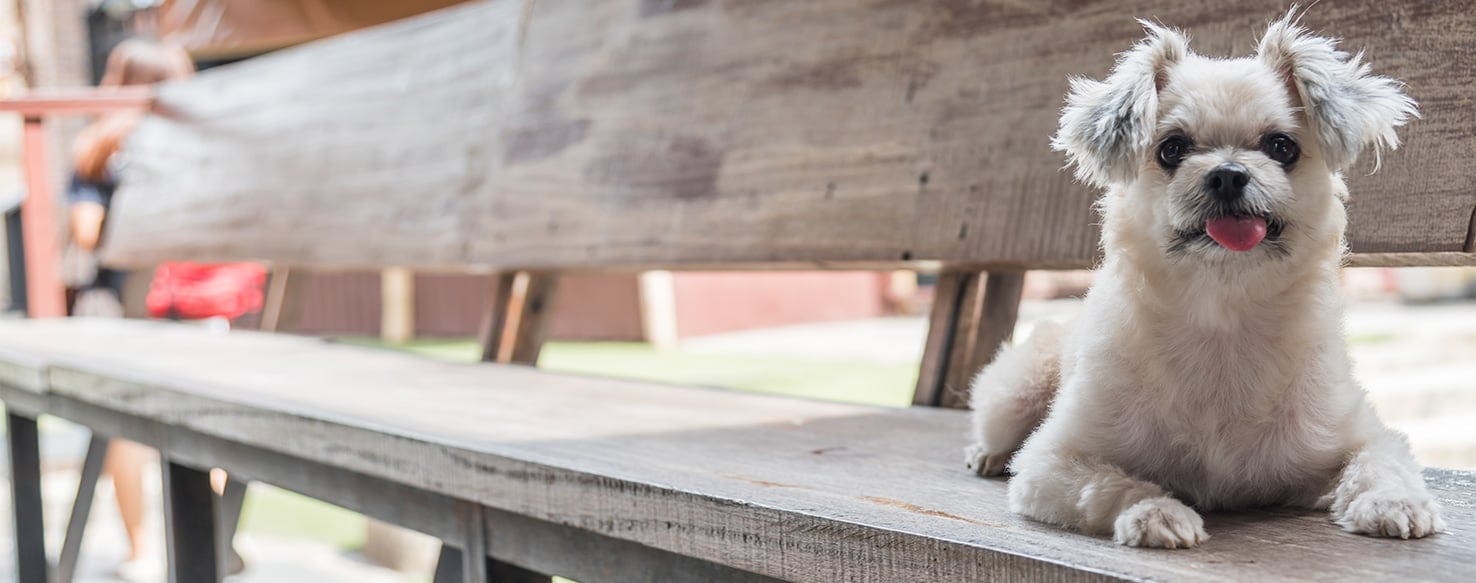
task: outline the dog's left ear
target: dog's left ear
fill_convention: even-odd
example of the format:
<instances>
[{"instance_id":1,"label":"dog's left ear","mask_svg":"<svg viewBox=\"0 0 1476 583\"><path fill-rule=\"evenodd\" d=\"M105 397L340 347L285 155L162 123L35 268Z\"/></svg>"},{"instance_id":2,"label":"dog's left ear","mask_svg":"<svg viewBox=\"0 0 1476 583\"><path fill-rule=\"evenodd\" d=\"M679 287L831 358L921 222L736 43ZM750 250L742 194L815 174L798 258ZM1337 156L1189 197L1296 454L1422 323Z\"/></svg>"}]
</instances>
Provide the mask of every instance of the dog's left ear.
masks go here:
<instances>
[{"instance_id":1,"label":"dog's left ear","mask_svg":"<svg viewBox=\"0 0 1476 583\"><path fill-rule=\"evenodd\" d=\"M1281 74L1304 110L1312 131L1316 136L1327 165L1332 171L1341 171L1353 164L1362 149L1373 147L1376 157L1384 146L1396 150L1400 143L1396 130L1412 117L1419 117L1416 102L1405 94L1401 83L1388 77L1374 75L1360 53L1352 55L1338 50L1335 40L1313 35L1298 24L1294 10L1271 25L1260 41L1257 56L1264 63Z\"/></svg>"}]
</instances>

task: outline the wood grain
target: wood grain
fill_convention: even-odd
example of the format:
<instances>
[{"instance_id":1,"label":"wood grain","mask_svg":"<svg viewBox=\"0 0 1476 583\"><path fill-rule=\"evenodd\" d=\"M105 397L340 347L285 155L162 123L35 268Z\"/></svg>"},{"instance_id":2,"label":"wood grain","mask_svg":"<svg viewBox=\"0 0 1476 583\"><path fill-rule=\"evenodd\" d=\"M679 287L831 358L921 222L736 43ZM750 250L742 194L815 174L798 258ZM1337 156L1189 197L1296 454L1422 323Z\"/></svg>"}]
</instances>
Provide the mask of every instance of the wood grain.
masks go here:
<instances>
[{"instance_id":1,"label":"wood grain","mask_svg":"<svg viewBox=\"0 0 1476 583\"><path fill-rule=\"evenodd\" d=\"M1142 35L1133 17L1148 17L1188 29L1198 51L1211 55L1248 53L1259 29L1286 9L1281 0L1202 4L1156 0L914 3L889 0L658 2L636 0L486 1L314 44L202 75L159 92L163 114L150 118L128 146L137 154L119 198L109 260L134 264L165 259L259 259L308 266L537 269L766 264L815 266L933 260L988 267L1082 267L1094 262L1097 237L1091 191L1073 182L1048 144L1069 75L1104 76L1117 54ZM1425 115L1404 131L1405 148L1386 154L1382 170L1370 176L1371 159L1349 172L1353 250L1403 262L1471 260L1465 245L1476 200L1476 167L1467 162L1476 140L1470 61L1476 49L1476 13L1461 1L1356 1L1317 4L1303 21L1368 53L1378 71L1403 79Z\"/></svg>"},{"instance_id":2,"label":"wood grain","mask_svg":"<svg viewBox=\"0 0 1476 583\"><path fill-rule=\"evenodd\" d=\"M1215 538L1201 549L1168 553L1136 550L1022 520L1004 510L1004 481L974 478L958 461L967 419L962 411L887 409L553 374L517 367L436 363L397 353L249 332L214 335L201 328L161 323L74 320L8 323L0 329L0 346L51 364L47 374L53 398L77 401L158 424L482 504L496 510L559 524L780 579L797 580L977 580L988 578L1077 580L1103 578L1182 580L1307 579L1465 579L1476 575L1476 531L1459 526L1476 522L1476 476L1434 471L1428 476L1454 530L1421 541L1390 541L1347 535L1328 523L1325 514L1286 511L1210 515L1207 526Z\"/></svg>"}]
</instances>

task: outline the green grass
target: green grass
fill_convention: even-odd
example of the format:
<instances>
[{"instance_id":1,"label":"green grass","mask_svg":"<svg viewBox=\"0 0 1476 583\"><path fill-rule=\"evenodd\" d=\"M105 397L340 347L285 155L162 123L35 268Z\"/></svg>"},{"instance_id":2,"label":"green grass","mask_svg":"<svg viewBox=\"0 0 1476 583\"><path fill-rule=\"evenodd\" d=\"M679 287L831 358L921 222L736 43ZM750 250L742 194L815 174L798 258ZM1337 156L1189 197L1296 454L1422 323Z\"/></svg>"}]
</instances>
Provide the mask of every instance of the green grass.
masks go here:
<instances>
[{"instance_id":1,"label":"green grass","mask_svg":"<svg viewBox=\"0 0 1476 583\"><path fill-rule=\"evenodd\" d=\"M917 372L916 364L881 364L860 360L825 360L730 354L689 353L678 350L657 350L643 343L600 342L552 342L545 345L538 365L545 370L681 384L710 386L799 397L889 406L904 406L909 403ZM248 495L241 528L243 532L311 538L349 551L363 547L366 521L361 515L280 489L254 486ZM475 362L480 350L472 340L419 340L394 348L448 361ZM369 346L386 347L375 338L344 338L343 342Z\"/></svg>"},{"instance_id":2,"label":"green grass","mask_svg":"<svg viewBox=\"0 0 1476 583\"><path fill-rule=\"evenodd\" d=\"M262 484L252 484L242 510L239 531L259 534L310 539L323 542L343 550L358 550L365 542L367 519L356 513L288 491Z\"/></svg>"},{"instance_id":3,"label":"green grass","mask_svg":"<svg viewBox=\"0 0 1476 583\"><path fill-rule=\"evenodd\" d=\"M688 353L677 350L657 350L643 343L613 342L549 342L543 349L538 366L545 370L681 384L710 386L807 398L891 406L904 406L909 403L917 372L915 364L881 364L859 360L825 360L732 354ZM476 343L466 340L418 340L399 348L430 357L463 362L475 362L478 352ZM366 339L347 339L355 344L380 345L377 341Z\"/></svg>"}]
</instances>

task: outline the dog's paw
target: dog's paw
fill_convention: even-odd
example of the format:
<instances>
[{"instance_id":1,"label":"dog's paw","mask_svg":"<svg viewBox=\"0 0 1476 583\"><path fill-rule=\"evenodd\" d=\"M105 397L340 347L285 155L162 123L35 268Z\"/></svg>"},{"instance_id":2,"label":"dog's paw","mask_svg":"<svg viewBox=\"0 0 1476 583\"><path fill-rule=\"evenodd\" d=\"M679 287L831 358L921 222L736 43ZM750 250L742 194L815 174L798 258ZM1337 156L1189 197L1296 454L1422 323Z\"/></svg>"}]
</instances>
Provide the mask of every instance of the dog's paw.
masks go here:
<instances>
[{"instance_id":1,"label":"dog's paw","mask_svg":"<svg viewBox=\"0 0 1476 583\"><path fill-rule=\"evenodd\" d=\"M981 477L998 476L1003 475L1014 452L999 453L992 451L981 444L977 443L968 447L965 452L965 460L967 467Z\"/></svg>"},{"instance_id":2,"label":"dog's paw","mask_svg":"<svg viewBox=\"0 0 1476 583\"><path fill-rule=\"evenodd\" d=\"M1396 537L1404 539L1425 537L1445 530L1445 524L1434 501L1426 496L1415 497L1374 493L1365 493L1353 499L1331 518L1346 531L1371 536Z\"/></svg>"},{"instance_id":3,"label":"dog's paw","mask_svg":"<svg viewBox=\"0 0 1476 583\"><path fill-rule=\"evenodd\" d=\"M1120 513L1114 522L1114 541L1128 546L1173 549L1194 547L1207 540L1210 536L1205 532L1202 517L1183 503L1173 498L1162 497L1143 500Z\"/></svg>"}]
</instances>

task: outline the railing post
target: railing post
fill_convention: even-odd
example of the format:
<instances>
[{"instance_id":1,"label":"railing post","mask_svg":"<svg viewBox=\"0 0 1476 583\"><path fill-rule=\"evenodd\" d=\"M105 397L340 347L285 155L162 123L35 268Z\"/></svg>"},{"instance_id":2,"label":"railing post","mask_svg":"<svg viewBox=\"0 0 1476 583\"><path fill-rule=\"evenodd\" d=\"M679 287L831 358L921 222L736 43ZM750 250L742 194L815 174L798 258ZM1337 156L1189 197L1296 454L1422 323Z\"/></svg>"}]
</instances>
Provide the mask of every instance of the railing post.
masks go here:
<instances>
[{"instance_id":1,"label":"railing post","mask_svg":"<svg viewBox=\"0 0 1476 583\"><path fill-rule=\"evenodd\" d=\"M23 202L21 219L24 242L28 312L31 317L59 317L65 315L65 297L60 272L60 248L56 218L56 205L50 183L50 170L47 159L48 145L43 118L38 115L26 115L24 119L23 142L23 155L26 183L26 196Z\"/></svg>"}]
</instances>

